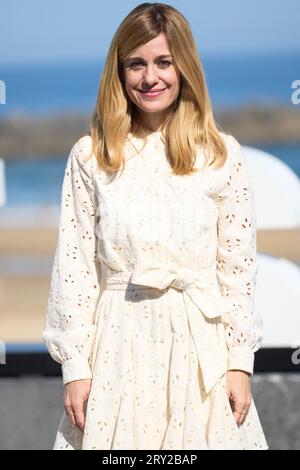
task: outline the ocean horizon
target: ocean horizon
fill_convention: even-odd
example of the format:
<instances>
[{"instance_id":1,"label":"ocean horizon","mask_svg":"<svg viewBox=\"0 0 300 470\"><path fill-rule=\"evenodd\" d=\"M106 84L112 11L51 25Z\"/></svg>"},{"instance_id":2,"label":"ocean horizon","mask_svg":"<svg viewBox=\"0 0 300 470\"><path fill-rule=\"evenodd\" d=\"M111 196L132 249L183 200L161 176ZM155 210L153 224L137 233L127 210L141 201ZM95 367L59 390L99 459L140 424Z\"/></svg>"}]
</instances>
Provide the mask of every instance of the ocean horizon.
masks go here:
<instances>
[{"instance_id":1,"label":"ocean horizon","mask_svg":"<svg viewBox=\"0 0 300 470\"><path fill-rule=\"evenodd\" d=\"M102 59L97 62L86 62L55 64L0 65L0 79L6 83L6 104L0 106L0 118L17 113L36 115L43 115L62 112L91 112L95 105L99 83L104 63ZM293 106L291 96L294 91L291 87L293 81L300 79L300 52L288 54L273 53L241 55L207 56L201 58L209 92L213 106L217 108L234 108L249 104L281 104L287 106Z\"/></svg>"}]
</instances>

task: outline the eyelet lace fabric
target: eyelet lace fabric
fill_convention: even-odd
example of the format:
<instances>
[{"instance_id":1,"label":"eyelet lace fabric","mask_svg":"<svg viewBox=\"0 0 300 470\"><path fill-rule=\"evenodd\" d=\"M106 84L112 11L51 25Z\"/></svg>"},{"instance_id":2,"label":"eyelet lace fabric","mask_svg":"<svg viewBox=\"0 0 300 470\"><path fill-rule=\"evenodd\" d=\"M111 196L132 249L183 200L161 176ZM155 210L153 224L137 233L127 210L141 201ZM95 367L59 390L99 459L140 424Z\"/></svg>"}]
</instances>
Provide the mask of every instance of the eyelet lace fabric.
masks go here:
<instances>
[{"instance_id":1,"label":"eyelet lace fabric","mask_svg":"<svg viewBox=\"0 0 300 470\"><path fill-rule=\"evenodd\" d=\"M244 424L240 426L236 424L226 392L226 372L231 369L240 369L253 374L254 354L262 344L262 323L255 311L254 299L257 269L255 211L253 190L241 146L233 136L222 134L228 149L228 159L221 170L208 169L189 176L173 175L165 154L163 138L160 132L155 132L144 140L129 134L125 147L126 167L113 178L98 168L95 154L89 157L91 138L86 136L78 140L71 149L66 165L61 196L61 212L57 242L52 271L43 338L53 359L61 364L64 383L81 379L93 379L86 409L86 422L83 434L63 413L54 444L54 449L268 449L253 399ZM198 162L201 168L203 152L199 149Z\"/></svg>"}]
</instances>

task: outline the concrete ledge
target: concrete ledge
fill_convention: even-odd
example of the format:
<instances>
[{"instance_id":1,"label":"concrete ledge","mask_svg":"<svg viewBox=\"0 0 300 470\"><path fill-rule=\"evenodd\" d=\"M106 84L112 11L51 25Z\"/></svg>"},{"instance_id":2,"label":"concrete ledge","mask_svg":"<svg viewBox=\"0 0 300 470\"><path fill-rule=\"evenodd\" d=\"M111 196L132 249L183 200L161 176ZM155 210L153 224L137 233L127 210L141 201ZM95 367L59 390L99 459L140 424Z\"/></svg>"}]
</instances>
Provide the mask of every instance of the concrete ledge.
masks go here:
<instances>
[{"instance_id":1,"label":"concrete ledge","mask_svg":"<svg viewBox=\"0 0 300 470\"><path fill-rule=\"evenodd\" d=\"M26 377L22 378L0 378L0 449L4 450L9 449L23 449L46 450L52 448L57 429L63 410L63 386L60 378ZM271 374L262 374L256 373L252 380L252 387L253 395L265 434L271 450L280 449L285 450L300 449L300 408L298 403L300 388L300 374L295 373Z\"/></svg>"}]
</instances>

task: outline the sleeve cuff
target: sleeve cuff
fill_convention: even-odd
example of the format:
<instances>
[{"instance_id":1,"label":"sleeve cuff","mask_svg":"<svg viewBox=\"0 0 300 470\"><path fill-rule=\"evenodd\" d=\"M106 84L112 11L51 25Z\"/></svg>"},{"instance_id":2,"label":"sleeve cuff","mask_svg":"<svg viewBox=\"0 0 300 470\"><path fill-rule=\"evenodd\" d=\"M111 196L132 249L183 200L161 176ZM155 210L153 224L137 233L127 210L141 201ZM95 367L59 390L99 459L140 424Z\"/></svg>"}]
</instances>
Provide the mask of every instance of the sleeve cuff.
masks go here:
<instances>
[{"instance_id":1,"label":"sleeve cuff","mask_svg":"<svg viewBox=\"0 0 300 470\"><path fill-rule=\"evenodd\" d=\"M64 385L69 382L77 380L86 379L92 379L92 374L91 369L89 363L87 359L82 357L77 357L63 362L62 367L63 383Z\"/></svg>"},{"instance_id":2,"label":"sleeve cuff","mask_svg":"<svg viewBox=\"0 0 300 470\"><path fill-rule=\"evenodd\" d=\"M227 370L231 370L235 369L242 370L251 374L253 374L254 366L254 352L250 350L237 347L234 347L229 350L228 357L228 361Z\"/></svg>"}]
</instances>

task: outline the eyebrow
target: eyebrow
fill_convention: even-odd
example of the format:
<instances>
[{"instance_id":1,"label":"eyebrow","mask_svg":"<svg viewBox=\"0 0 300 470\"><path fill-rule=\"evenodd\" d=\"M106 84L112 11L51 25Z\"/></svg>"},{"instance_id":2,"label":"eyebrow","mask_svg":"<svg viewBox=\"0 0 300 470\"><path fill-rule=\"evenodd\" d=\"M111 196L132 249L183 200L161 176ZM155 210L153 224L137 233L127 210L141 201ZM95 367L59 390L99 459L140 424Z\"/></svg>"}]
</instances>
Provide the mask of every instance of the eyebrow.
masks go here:
<instances>
[{"instance_id":1,"label":"eyebrow","mask_svg":"<svg viewBox=\"0 0 300 470\"><path fill-rule=\"evenodd\" d=\"M146 60L141 57L131 57L127 59L126 62L128 61L135 60L139 60L143 61ZM167 57L172 58L172 55L168 54L166 55L160 55L156 57L156 59L160 59L167 58Z\"/></svg>"}]
</instances>

